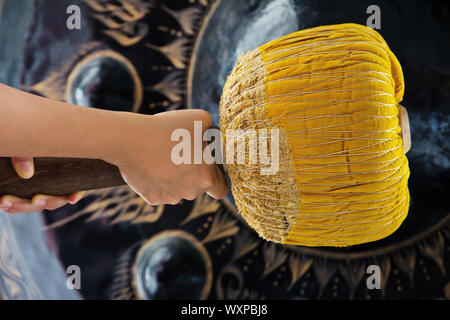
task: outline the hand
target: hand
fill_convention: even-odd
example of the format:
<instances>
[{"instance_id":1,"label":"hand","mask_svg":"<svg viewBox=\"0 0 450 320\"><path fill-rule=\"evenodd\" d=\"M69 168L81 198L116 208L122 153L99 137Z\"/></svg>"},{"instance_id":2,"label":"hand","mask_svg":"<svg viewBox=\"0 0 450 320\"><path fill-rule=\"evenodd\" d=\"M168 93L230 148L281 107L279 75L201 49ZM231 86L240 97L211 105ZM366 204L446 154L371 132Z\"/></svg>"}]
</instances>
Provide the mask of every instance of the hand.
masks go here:
<instances>
[{"instance_id":1,"label":"hand","mask_svg":"<svg viewBox=\"0 0 450 320\"><path fill-rule=\"evenodd\" d=\"M171 158L172 148L180 142L171 140L171 135L175 129L187 129L191 134L191 156L193 156L194 120L202 121L202 132L211 127L212 120L207 112L200 110L178 110L176 111L165 112L150 116L131 114L127 126L131 135L124 134L124 139L117 150L117 154L111 159L105 160L118 166L124 179L135 192L151 205L166 204L177 204L182 199L192 200L205 192L217 199L225 197L228 192L228 185L221 171L215 164L209 165L205 163L199 164L175 164Z\"/></svg>"},{"instance_id":2,"label":"hand","mask_svg":"<svg viewBox=\"0 0 450 320\"><path fill-rule=\"evenodd\" d=\"M84 190L65 196L60 196L36 195L31 199L24 199L9 195L0 196L0 210L13 214L20 213L41 211L45 209L50 210L54 210L67 204L68 203L74 204L80 200L85 194ZM34 167L33 158L11 158L14 169L21 178L28 179L34 175Z\"/></svg>"}]
</instances>

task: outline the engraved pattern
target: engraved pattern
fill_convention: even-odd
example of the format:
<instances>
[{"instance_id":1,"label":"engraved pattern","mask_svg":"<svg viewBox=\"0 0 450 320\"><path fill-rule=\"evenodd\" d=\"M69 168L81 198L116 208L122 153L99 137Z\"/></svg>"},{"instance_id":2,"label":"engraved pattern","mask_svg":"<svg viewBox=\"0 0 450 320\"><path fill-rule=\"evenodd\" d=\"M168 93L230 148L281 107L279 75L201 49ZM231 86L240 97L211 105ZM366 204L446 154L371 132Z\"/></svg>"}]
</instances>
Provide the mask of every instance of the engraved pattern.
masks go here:
<instances>
[{"instance_id":1,"label":"engraved pattern","mask_svg":"<svg viewBox=\"0 0 450 320\"><path fill-rule=\"evenodd\" d=\"M220 202L216 201L207 195L205 194L204 194L200 196L195 200L193 209L191 210L189 214L180 224L180 226L181 226L187 223L192 220L196 219L204 215L215 212L220 208Z\"/></svg>"},{"instance_id":2,"label":"engraved pattern","mask_svg":"<svg viewBox=\"0 0 450 320\"><path fill-rule=\"evenodd\" d=\"M100 219L107 219L111 225L123 222L129 222L134 224L141 223L152 223L157 221L161 216L164 210L165 205L154 206L150 206L131 189L127 186L91 191L85 197L94 196L93 201L83 209L65 218L60 220L53 224L49 224L44 228L47 230L61 226L82 216L89 215L85 222L91 222ZM111 199L115 199L112 204Z\"/></svg>"},{"instance_id":3,"label":"engraved pattern","mask_svg":"<svg viewBox=\"0 0 450 320\"><path fill-rule=\"evenodd\" d=\"M209 230L208 235L201 241L204 243L215 241L223 238L235 235L239 231L239 227L236 225L237 221L231 216L227 213L216 213L215 217Z\"/></svg>"},{"instance_id":4,"label":"engraved pattern","mask_svg":"<svg viewBox=\"0 0 450 320\"><path fill-rule=\"evenodd\" d=\"M188 48L189 40L185 38L179 38L166 45L160 46L149 43L146 43L146 46L151 49L155 50L166 56L167 59L172 63L175 68L180 69L186 69L187 57Z\"/></svg>"},{"instance_id":5,"label":"engraved pattern","mask_svg":"<svg viewBox=\"0 0 450 320\"><path fill-rule=\"evenodd\" d=\"M284 248L283 248L278 245L272 243L270 244L266 244L263 251L264 259L264 270L261 278L268 276L267 275L274 271L284 263L287 259L288 255Z\"/></svg>"},{"instance_id":6,"label":"engraved pattern","mask_svg":"<svg viewBox=\"0 0 450 320\"><path fill-rule=\"evenodd\" d=\"M172 10L167 7L164 5L160 6L167 12L170 14L177 20L181 27L184 32L189 35L194 35L195 33L195 28L194 28L196 20L198 20L201 10L198 8L194 7L190 7L183 10L179 11Z\"/></svg>"},{"instance_id":7,"label":"engraved pattern","mask_svg":"<svg viewBox=\"0 0 450 320\"><path fill-rule=\"evenodd\" d=\"M148 26L140 20L144 18L150 10L153 5L151 1L131 0L118 0L118 5L99 0L85 0L85 3L94 11L99 13L94 14L93 17L99 20L105 27L103 33L112 38L124 47L132 46L140 42L149 32Z\"/></svg>"},{"instance_id":8,"label":"engraved pattern","mask_svg":"<svg viewBox=\"0 0 450 320\"><path fill-rule=\"evenodd\" d=\"M289 286L288 288L289 292L295 284L296 283L302 278L309 269L313 263L313 259L310 257L306 257L301 255L295 254L294 254L290 256L289 262L289 266L291 274L291 281Z\"/></svg>"},{"instance_id":9,"label":"engraved pattern","mask_svg":"<svg viewBox=\"0 0 450 320\"><path fill-rule=\"evenodd\" d=\"M35 84L28 86L23 85L22 88L24 90L28 90L49 98L62 101L65 99L64 95L67 82L67 78L69 75L71 70L80 58L84 56L98 48L101 47L101 43L96 41L92 41L84 44L70 57L60 66L41 81Z\"/></svg>"},{"instance_id":10,"label":"engraved pattern","mask_svg":"<svg viewBox=\"0 0 450 320\"><path fill-rule=\"evenodd\" d=\"M165 76L161 81L154 85L149 88L167 97L173 104L173 108L178 107L182 101L182 97L184 93L184 83L182 77L182 72L173 72Z\"/></svg>"}]
</instances>

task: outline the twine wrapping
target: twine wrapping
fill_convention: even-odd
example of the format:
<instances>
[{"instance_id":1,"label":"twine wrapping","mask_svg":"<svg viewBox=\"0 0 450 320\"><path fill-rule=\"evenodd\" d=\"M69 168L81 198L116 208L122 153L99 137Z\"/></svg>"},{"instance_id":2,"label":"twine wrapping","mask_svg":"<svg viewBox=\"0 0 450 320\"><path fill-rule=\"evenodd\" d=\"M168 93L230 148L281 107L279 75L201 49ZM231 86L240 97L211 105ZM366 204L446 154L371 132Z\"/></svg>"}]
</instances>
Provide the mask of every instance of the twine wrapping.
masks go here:
<instances>
[{"instance_id":1,"label":"twine wrapping","mask_svg":"<svg viewBox=\"0 0 450 320\"><path fill-rule=\"evenodd\" d=\"M272 175L261 175L260 164L227 164L232 186L232 191L239 211L249 224L265 239L282 243L309 246L348 246L379 240L393 233L401 224L408 212L409 204L408 178L409 170L400 133L398 105L404 93L404 82L400 64L383 39L375 30L355 24L341 24L302 30L273 41L242 56L227 79L222 96L220 109L222 137L227 140L226 129L279 129L279 171Z\"/></svg>"}]
</instances>

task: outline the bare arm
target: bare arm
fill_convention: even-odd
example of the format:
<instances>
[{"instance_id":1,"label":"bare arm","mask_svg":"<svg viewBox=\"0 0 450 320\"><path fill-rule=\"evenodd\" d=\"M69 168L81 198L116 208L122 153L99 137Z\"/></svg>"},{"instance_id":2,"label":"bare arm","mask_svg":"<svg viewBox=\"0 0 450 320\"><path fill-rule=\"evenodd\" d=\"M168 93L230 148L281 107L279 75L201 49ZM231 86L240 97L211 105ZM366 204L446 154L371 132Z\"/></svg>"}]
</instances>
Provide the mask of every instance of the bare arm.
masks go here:
<instances>
[{"instance_id":1,"label":"bare arm","mask_svg":"<svg viewBox=\"0 0 450 320\"><path fill-rule=\"evenodd\" d=\"M17 157L53 157L106 158L123 130L123 117L118 116L116 112L81 107L37 96L0 84L0 108L1 112L0 141L0 156Z\"/></svg>"},{"instance_id":2,"label":"bare arm","mask_svg":"<svg viewBox=\"0 0 450 320\"><path fill-rule=\"evenodd\" d=\"M223 198L229 190L226 181L216 165L200 164L188 164L176 165L171 160L171 150L176 143L171 141L171 134L175 129L182 128L194 132L194 121L202 121L204 131L210 127L211 121L209 114L200 110L182 110L163 113L151 116L126 112L116 112L97 109L85 108L29 94L0 84L0 109L1 113L0 140L0 156L11 157L64 157L101 159L118 166L124 178L131 187L148 202L153 205L163 203L175 204L183 198L190 200L202 193L207 192L215 198Z\"/></svg>"}]
</instances>

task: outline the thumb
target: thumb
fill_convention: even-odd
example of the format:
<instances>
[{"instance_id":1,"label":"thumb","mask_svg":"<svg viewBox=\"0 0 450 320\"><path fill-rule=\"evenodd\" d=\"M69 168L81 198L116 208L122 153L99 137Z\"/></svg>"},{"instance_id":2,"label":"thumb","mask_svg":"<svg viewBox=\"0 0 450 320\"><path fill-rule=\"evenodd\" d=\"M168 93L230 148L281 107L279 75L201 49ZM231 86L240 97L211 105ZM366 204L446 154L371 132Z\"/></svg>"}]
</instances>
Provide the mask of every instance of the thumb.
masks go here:
<instances>
[{"instance_id":1,"label":"thumb","mask_svg":"<svg viewBox=\"0 0 450 320\"><path fill-rule=\"evenodd\" d=\"M34 167L33 158L23 158L17 157L19 158L11 158L12 164L16 172L19 176L20 177L24 179L28 179L32 177L34 174Z\"/></svg>"}]
</instances>

